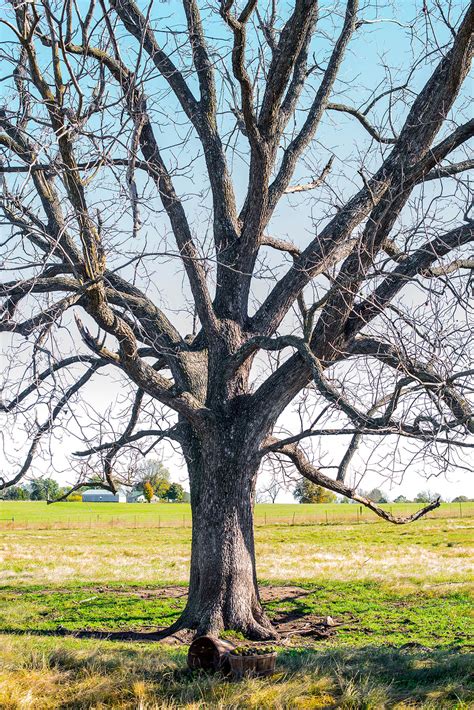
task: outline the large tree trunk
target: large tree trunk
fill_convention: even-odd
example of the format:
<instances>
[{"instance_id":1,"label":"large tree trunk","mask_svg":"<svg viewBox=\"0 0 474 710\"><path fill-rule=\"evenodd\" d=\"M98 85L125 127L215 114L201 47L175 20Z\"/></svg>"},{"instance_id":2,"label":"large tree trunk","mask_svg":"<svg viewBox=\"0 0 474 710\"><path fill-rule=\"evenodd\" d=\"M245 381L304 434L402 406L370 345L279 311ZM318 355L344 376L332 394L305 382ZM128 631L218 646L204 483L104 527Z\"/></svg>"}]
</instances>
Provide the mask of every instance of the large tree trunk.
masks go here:
<instances>
[{"instance_id":1,"label":"large tree trunk","mask_svg":"<svg viewBox=\"0 0 474 710\"><path fill-rule=\"evenodd\" d=\"M240 631L249 638L262 639L275 638L275 633L262 608L257 587L253 527L254 491L259 462L255 456L251 457L245 443L233 437L213 435L202 447L195 440L191 451L187 446L187 458L190 476L191 502L193 523L192 534L191 569L188 602L178 625L196 630L198 634L212 633L216 634L225 629Z\"/></svg>"}]
</instances>

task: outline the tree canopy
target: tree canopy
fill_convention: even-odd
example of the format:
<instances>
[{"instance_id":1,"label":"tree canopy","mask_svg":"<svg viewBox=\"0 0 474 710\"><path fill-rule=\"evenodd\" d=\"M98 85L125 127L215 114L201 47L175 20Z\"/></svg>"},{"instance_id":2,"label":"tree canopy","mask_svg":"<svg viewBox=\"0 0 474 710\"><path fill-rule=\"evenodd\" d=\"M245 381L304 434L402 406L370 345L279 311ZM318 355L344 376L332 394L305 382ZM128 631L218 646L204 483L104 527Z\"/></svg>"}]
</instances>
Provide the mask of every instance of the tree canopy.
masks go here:
<instances>
[{"instance_id":1,"label":"tree canopy","mask_svg":"<svg viewBox=\"0 0 474 710\"><path fill-rule=\"evenodd\" d=\"M318 504L335 502L337 498L335 494L328 490L306 479L302 478L297 485L293 494L296 500L300 503L307 503Z\"/></svg>"}]
</instances>

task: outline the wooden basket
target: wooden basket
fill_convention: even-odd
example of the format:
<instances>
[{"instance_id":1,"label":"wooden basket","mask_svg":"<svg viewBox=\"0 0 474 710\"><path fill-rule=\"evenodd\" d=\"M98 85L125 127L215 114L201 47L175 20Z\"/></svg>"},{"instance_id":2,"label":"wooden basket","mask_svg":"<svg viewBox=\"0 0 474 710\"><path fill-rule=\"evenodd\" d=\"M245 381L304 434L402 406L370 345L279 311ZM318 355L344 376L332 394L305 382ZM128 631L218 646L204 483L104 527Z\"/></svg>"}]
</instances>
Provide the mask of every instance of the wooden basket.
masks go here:
<instances>
[{"instance_id":1,"label":"wooden basket","mask_svg":"<svg viewBox=\"0 0 474 710\"><path fill-rule=\"evenodd\" d=\"M230 673L229 653L235 646L231 642L211 636L202 636L193 640L189 648L187 657L188 667L194 670L199 669L211 671L219 671L223 673Z\"/></svg>"},{"instance_id":2,"label":"wooden basket","mask_svg":"<svg viewBox=\"0 0 474 710\"><path fill-rule=\"evenodd\" d=\"M270 652L272 653L252 656L241 656L229 654L228 658L230 663L230 668L234 678L239 679L243 677L262 677L272 675L275 671L277 652Z\"/></svg>"}]
</instances>

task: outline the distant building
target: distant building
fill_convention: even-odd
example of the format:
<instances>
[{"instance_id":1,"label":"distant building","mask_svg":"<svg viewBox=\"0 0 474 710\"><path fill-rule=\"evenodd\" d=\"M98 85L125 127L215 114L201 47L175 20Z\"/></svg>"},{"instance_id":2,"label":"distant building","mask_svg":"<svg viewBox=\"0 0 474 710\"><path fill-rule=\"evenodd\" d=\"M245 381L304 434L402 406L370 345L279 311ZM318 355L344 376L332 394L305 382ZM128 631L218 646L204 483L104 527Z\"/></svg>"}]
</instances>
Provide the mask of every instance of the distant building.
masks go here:
<instances>
[{"instance_id":1,"label":"distant building","mask_svg":"<svg viewBox=\"0 0 474 710\"><path fill-rule=\"evenodd\" d=\"M126 498L127 503L132 503L145 502L145 498L142 491L138 490L134 490L127 493Z\"/></svg>"},{"instance_id":2,"label":"distant building","mask_svg":"<svg viewBox=\"0 0 474 710\"><path fill-rule=\"evenodd\" d=\"M123 492L119 492L116 494L114 494L110 491L103 489L91 489L83 492L82 495L82 502L97 502L124 503L127 501L126 496Z\"/></svg>"},{"instance_id":3,"label":"distant building","mask_svg":"<svg viewBox=\"0 0 474 710\"><path fill-rule=\"evenodd\" d=\"M148 502L143 494L140 490L136 490L131 492L126 495L126 503L146 503ZM160 499L155 495L153 495L150 502L153 503L159 503Z\"/></svg>"}]
</instances>

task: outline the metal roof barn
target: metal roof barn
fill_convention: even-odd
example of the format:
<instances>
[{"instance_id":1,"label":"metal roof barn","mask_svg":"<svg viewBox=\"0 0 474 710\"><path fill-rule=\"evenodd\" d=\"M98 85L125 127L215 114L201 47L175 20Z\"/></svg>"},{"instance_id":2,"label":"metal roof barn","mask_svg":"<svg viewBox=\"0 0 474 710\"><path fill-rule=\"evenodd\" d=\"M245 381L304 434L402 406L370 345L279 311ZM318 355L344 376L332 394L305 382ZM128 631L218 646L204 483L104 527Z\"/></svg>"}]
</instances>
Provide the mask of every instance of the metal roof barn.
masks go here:
<instances>
[{"instance_id":1,"label":"metal roof barn","mask_svg":"<svg viewBox=\"0 0 474 710\"><path fill-rule=\"evenodd\" d=\"M108 502L113 503L126 502L126 497L124 493L120 492L116 494L104 489L93 489L82 492L82 502Z\"/></svg>"}]
</instances>

